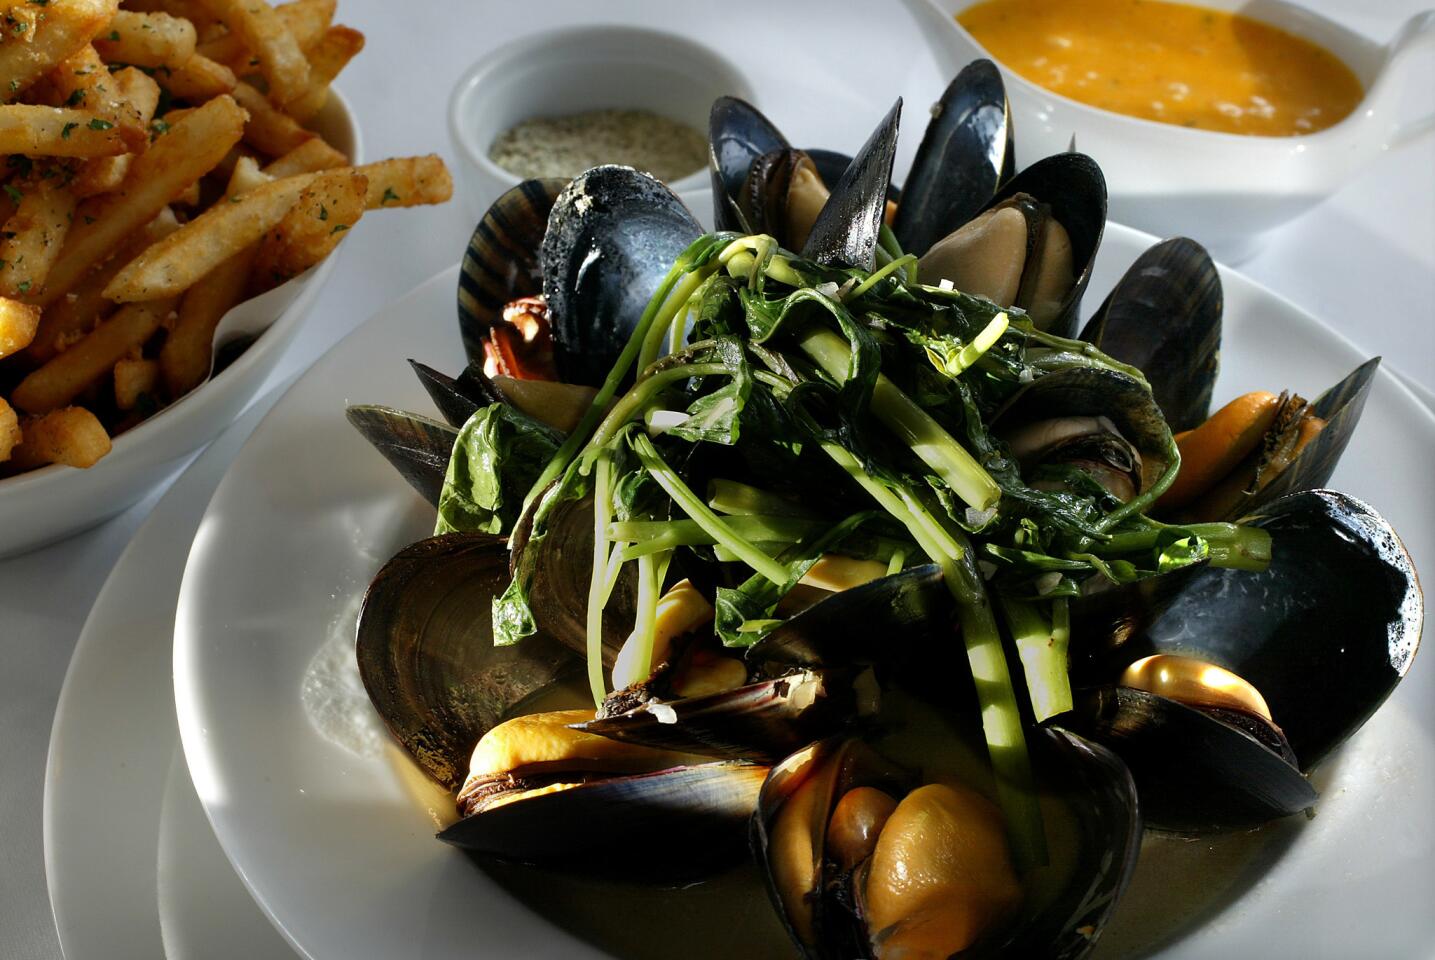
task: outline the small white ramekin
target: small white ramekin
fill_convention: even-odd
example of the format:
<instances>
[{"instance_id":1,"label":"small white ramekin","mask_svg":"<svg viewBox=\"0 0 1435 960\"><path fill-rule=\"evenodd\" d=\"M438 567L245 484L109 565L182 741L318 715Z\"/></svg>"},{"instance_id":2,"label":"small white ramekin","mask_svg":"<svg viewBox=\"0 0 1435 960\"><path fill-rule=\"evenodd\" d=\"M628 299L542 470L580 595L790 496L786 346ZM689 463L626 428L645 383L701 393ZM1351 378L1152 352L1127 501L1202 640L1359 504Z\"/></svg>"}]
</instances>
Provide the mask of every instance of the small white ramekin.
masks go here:
<instances>
[{"instance_id":1,"label":"small white ramekin","mask_svg":"<svg viewBox=\"0 0 1435 960\"><path fill-rule=\"evenodd\" d=\"M459 186L465 209L477 221L495 199L522 179L489 160L490 147L498 136L520 122L537 116L556 116L598 109L643 109L686 124L706 135L710 108L717 96L732 95L754 102L753 90L743 74L726 58L707 47L677 35L640 28L604 25L575 27L546 31L520 38L486 55L462 75L449 102L449 132L458 161ZM702 191L709 186L705 167L669 185L678 193Z\"/></svg>"}]
</instances>

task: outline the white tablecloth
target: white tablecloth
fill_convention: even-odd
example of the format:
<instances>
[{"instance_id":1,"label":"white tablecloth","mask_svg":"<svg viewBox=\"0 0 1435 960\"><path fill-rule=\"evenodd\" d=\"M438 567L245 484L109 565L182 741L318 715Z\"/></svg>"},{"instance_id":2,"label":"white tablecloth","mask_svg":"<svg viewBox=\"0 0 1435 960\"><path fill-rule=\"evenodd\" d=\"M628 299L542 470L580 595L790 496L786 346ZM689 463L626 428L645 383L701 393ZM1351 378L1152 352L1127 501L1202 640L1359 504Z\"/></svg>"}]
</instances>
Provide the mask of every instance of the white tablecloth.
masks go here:
<instances>
[{"instance_id":1,"label":"white tablecloth","mask_svg":"<svg viewBox=\"0 0 1435 960\"><path fill-rule=\"evenodd\" d=\"M831 143L835 131L855 130L848 109L901 93L911 105L930 101L944 85L904 10L892 0L754 5L533 0L523 4L445 0L399 3L388 0L341 0L339 18L367 34L367 48L339 82L358 114L370 159L437 151L453 162L445 127L447 92L461 72L484 51L522 34L557 23L629 20L690 34L723 47L763 92L784 85L793 92L775 100L830 105L776 118L797 143ZM53 713L66 666L91 603L118 555L159 496L157 491L118 519L49 548L0 563L0 957L12 960L59 957L44 879L41 808L46 753ZM1363 348L1427 389L1435 389L1435 137L1386 155L1322 206L1269 236L1266 247L1241 268L1339 329ZM306 366L376 309L459 258L472 226L457 201L444 207L388 212L360 225L342 247L341 260L312 316L270 382L276 383ZM1427 4L1421 0L1309 0L1310 6L1384 43L1404 19ZM1411 86L1410 104L1435 102L1434 61ZM841 59L840 83L817 84L819 58Z\"/></svg>"}]
</instances>

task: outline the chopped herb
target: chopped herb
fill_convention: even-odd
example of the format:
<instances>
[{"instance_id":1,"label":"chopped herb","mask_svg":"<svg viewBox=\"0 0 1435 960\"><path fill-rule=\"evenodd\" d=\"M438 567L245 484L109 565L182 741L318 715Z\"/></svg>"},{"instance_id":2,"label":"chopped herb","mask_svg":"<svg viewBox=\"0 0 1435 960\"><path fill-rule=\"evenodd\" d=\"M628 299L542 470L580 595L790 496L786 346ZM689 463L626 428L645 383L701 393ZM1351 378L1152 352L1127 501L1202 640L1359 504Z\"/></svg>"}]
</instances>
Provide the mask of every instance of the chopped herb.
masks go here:
<instances>
[{"instance_id":1,"label":"chopped herb","mask_svg":"<svg viewBox=\"0 0 1435 960\"><path fill-rule=\"evenodd\" d=\"M159 136L170 131L170 124L160 118L151 122L151 139L152 143Z\"/></svg>"},{"instance_id":2,"label":"chopped herb","mask_svg":"<svg viewBox=\"0 0 1435 960\"><path fill-rule=\"evenodd\" d=\"M17 284L17 291L21 294L27 294L31 286L31 280L25 280Z\"/></svg>"},{"instance_id":3,"label":"chopped herb","mask_svg":"<svg viewBox=\"0 0 1435 960\"><path fill-rule=\"evenodd\" d=\"M331 234L338 233L342 231L347 231L351 225L345 224L338 224L331 230Z\"/></svg>"},{"instance_id":4,"label":"chopped herb","mask_svg":"<svg viewBox=\"0 0 1435 960\"><path fill-rule=\"evenodd\" d=\"M328 218L328 212L326 207L321 204L319 211L318 218L321 221L326 221Z\"/></svg>"},{"instance_id":5,"label":"chopped herb","mask_svg":"<svg viewBox=\"0 0 1435 960\"><path fill-rule=\"evenodd\" d=\"M18 35L24 34L28 30L29 24L22 22L16 22L13 27L13 32Z\"/></svg>"},{"instance_id":6,"label":"chopped herb","mask_svg":"<svg viewBox=\"0 0 1435 960\"><path fill-rule=\"evenodd\" d=\"M62 139L69 139L71 131L80 125L77 123L71 122L64 125L61 135Z\"/></svg>"},{"instance_id":7,"label":"chopped herb","mask_svg":"<svg viewBox=\"0 0 1435 960\"><path fill-rule=\"evenodd\" d=\"M50 0L29 0L29 3L36 6L42 6L40 7L48 6Z\"/></svg>"},{"instance_id":8,"label":"chopped herb","mask_svg":"<svg viewBox=\"0 0 1435 960\"><path fill-rule=\"evenodd\" d=\"M111 41L118 41L121 39L118 30L112 30L107 38Z\"/></svg>"},{"instance_id":9,"label":"chopped herb","mask_svg":"<svg viewBox=\"0 0 1435 960\"><path fill-rule=\"evenodd\" d=\"M8 266L8 261L4 260L5 259L0 259L0 270L2 270Z\"/></svg>"},{"instance_id":10,"label":"chopped herb","mask_svg":"<svg viewBox=\"0 0 1435 960\"><path fill-rule=\"evenodd\" d=\"M387 187L384 192L381 199L381 203L396 202L400 202L400 197L395 193L391 187Z\"/></svg>"},{"instance_id":11,"label":"chopped herb","mask_svg":"<svg viewBox=\"0 0 1435 960\"><path fill-rule=\"evenodd\" d=\"M24 195L20 189L11 184L6 184L3 189L12 202L16 203L17 205L21 203Z\"/></svg>"},{"instance_id":12,"label":"chopped herb","mask_svg":"<svg viewBox=\"0 0 1435 960\"><path fill-rule=\"evenodd\" d=\"M100 131L111 129L114 125L113 123L99 118L94 118L89 121L88 126L90 129Z\"/></svg>"},{"instance_id":13,"label":"chopped herb","mask_svg":"<svg viewBox=\"0 0 1435 960\"><path fill-rule=\"evenodd\" d=\"M96 218L88 215L83 215L83 217L85 224L92 224L96 222Z\"/></svg>"},{"instance_id":14,"label":"chopped herb","mask_svg":"<svg viewBox=\"0 0 1435 960\"><path fill-rule=\"evenodd\" d=\"M87 92L82 88L77 88L69 95L64 104L67 107L76 107L83 103Z\"/></svg>"},{"instance_id":15,"label":"chopped herb","mask_svg":"<svg viewBox=\"0 0 1435 960\"><path fill-rule=\"evenodd\" d=\"M20 81L17 79L11 79L9 82L9 88L12 93L17 92L20 88Z\"/></svg>"}]
</instances>

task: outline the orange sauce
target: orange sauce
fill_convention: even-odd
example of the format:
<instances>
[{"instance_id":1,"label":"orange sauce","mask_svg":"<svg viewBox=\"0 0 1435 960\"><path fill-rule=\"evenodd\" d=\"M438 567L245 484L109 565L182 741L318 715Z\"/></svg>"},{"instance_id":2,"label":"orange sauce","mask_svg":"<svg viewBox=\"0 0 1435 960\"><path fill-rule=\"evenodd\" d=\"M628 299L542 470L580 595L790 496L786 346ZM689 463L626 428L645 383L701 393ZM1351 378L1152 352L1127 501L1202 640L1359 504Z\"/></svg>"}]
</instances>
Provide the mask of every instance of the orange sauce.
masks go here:
<instances>
[{"instance_id":1,"label":"orange sauce","mask_svg":"<svg viewBox=\"0 0 1435 960\"><path fill-rule=\"evenodd\" d=\"M1051 91L1092 106L1148 120L1231 133L1271 136L1306 135L1338 122L1354 110L1364 95L1359 80L1341 60L1318 45L1246 16L1159 0L985 0L957 14L957 20L997 59L1023 77Z\"/></svg>"}]
</instances>

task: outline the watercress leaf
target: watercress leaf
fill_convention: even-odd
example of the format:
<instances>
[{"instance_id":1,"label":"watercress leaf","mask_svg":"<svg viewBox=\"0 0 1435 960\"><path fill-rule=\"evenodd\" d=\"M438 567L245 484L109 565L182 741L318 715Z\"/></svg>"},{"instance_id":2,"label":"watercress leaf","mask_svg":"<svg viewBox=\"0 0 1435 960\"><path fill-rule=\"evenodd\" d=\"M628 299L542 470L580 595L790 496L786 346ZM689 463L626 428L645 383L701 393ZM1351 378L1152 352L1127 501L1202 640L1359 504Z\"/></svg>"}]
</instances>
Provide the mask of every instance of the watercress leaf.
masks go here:
<instances>
[{"instance_id":1,"label":"watercress leaf","mask_svg":"<svg viewBox=\"0 0 1435 960\"><path fill-rule=\"evenodd\" d=\"M480 532L503 535L512 532L524 496L563 441L560 433L505 404L497 403L478 409L462 427L449 462L439 502L435 533Z\"/></svg>"}]
</instances>

